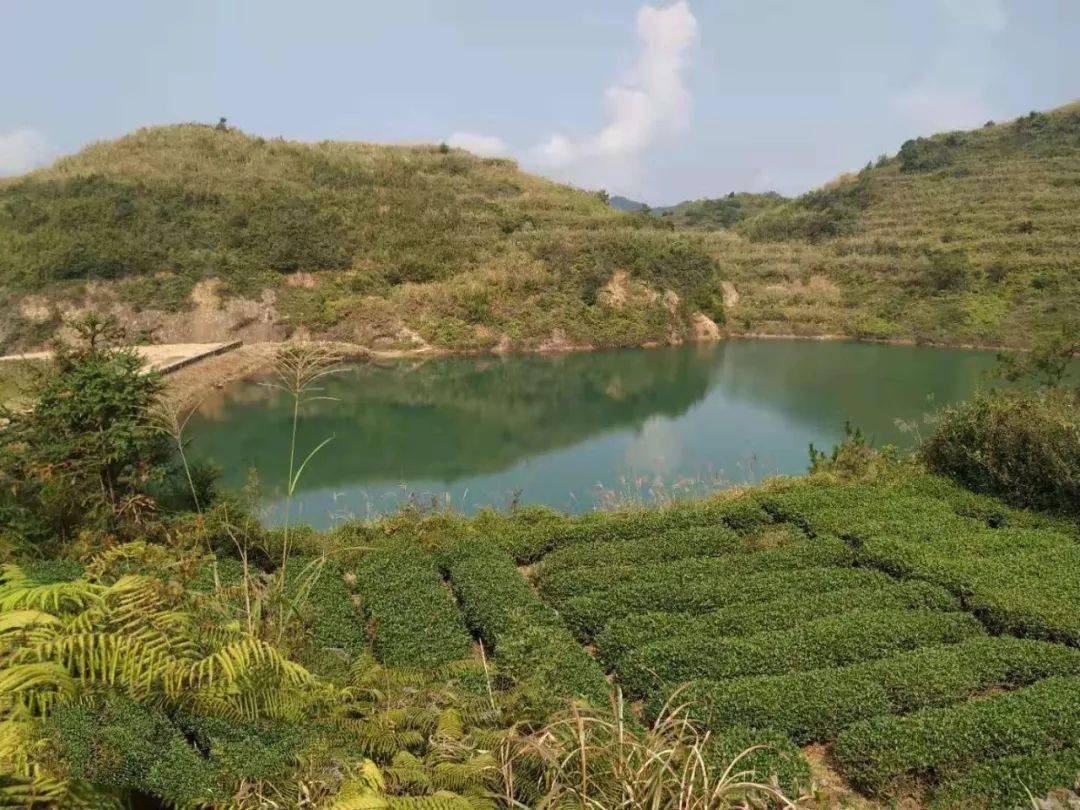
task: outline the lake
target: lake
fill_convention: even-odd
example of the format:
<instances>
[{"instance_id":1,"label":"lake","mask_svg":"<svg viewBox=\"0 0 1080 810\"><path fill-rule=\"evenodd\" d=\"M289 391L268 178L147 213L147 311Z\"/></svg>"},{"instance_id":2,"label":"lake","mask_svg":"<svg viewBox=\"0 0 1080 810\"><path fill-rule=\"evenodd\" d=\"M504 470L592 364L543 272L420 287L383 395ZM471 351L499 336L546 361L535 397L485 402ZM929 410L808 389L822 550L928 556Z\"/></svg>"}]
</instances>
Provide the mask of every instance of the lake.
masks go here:
<instances>
[{"instance_id":1,"label":"lake","mask_svg":"<svg viewBox=\"0 0 1080 810\"><path fill-rule=\"evenodd\" d=\"M626 500L645 502L705 494L719 488L807 470L809 443L827 450L843 438L845 422L859 426L879 446L888 442L910 448L918 438L898 422L919 423L925 414L989 384L983 375L994 365L993 353L843 342L748 340L665 348L558 355L456 357L349 366L325 383L323 397L302 409L298 443L300 458L326 437L334 437L306 468L299 484L294 508L299 520L323 529L350 517L373 518L412 500L427 505L433 501L469 513L486 506L540 503L575 513ZM205 402L189 425L193 456L221 467L225 486L242 487L251 469L256 469L267 523L282 519L292 407L290 397L256 379L233 384Z\"/></svg>"}]
</instances>

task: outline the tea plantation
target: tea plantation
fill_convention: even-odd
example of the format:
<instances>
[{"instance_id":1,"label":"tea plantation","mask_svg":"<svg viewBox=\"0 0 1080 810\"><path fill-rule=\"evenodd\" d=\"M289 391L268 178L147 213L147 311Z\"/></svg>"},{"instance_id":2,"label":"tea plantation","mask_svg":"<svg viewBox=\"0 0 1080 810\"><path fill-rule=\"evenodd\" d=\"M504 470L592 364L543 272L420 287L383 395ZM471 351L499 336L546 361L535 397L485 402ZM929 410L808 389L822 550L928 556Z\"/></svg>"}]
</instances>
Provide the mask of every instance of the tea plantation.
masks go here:
<instances>
[{"instance_id":1,"label":"tea plantation","mask_svg":"<svg viewBox=\"0 0 1080 810\"><path fill-rule=\"evenodd\" d=\"M933 806L1016 807L1057 787L1072 787L1080 767L1080 549L1076 525L1043 515L1013 510L933 476L914 474L891 483L843 484L811 478L773 484L735 497L648 511L568 517L535 508L427 529L422 544L379 541L363 563L369 574L358 581L377 656L396 666L430 667L461 657L473 638L506 676L550 693L595 703L606 701L611 682L620 686L639 722L648 723L677 703L714 735L719 752L732 756L749 743L765 744L742 764L774 777L793 795L810 787L812 773L799 748L823 743L827 765L860 794L885 803L915 797Z\"/></svg>"}]
</instances>

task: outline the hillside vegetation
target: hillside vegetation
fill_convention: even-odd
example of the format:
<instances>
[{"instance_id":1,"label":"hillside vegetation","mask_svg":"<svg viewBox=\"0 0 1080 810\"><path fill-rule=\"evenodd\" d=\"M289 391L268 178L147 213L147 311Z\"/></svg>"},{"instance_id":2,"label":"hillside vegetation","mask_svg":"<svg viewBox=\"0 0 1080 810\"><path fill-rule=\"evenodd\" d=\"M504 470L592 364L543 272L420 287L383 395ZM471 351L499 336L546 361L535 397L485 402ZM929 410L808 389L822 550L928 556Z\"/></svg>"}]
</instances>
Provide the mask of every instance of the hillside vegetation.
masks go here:
<instances>
[{"instance_id":1,"label":"hillside vegetation","mask_svg":"<svg viewBox=\"0 0 1080 810\"><path fill-rule=\"evenodd\" d=\"M185 312L198 282L217 279L217 294L272 302L257 318L273 320L280 336L300 327L356 342L414 345L422 340L454 348L529 347L545 342L623 346L665 340L685 333L695 310L719 316L715 263L694 236L677 235L651 217L613 212L599 196L521 173L514 163L436 146L381 146L359 143L298 143L252 137L231 129L185 125L142 130L113 142L96 144L48 169L0 183L0 288L5 306L0 344L25 345L40 341L57 327L64 310L81 303L110 303L126 323L151 327L169 322L138 317L145 310ZM217 325L218 330L242 330L255 314ZM603 292L617 270L625 271L618 290ZM191 318L181 316L175 329L191 328Z\"/></svg>"},{"instance_id":2,"label":"hillside vegetation","mask_svg":"<svg viewBox=\"0 0 1080 810\"><path fill-rule=\"evenodd\" d=\"M1080 312L1080 103L1043 113L1033 113L1011 122L909 141L895 154L821 189L764 210L728 229L712 231L708 241L726 279L734 283L741 300L726 314L732 331L809 334L838 333L862 337L1025 346L1040 334L1053 332Z\"/></svg>"}]
</instances>

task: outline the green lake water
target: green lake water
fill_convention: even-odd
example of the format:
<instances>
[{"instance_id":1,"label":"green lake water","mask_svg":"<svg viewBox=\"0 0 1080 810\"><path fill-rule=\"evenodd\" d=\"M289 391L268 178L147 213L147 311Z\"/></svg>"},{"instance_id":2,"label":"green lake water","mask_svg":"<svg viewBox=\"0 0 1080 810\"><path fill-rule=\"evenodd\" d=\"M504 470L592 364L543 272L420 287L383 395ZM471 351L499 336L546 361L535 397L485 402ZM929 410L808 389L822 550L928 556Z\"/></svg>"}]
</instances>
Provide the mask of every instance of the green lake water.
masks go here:
<instances>
[{"instance_id":1,"label":"green lake water","mask_svg":"<svg viewBox=\"0 0 1080 810\"><path fill-rule=\"evenodd\" d=\"M619 500L642 501L696 495L778 474L800 474L807 468L809 443L827 449L843 438L845 421L858 426L878 445L890 443L909 448L917 438L897 422L917 423L934 408L965 398L987 382L983 374L995 364L992 353L855 343L766 340L552 356L462 357L351 366L326 382L322 395L333 398L310 403L303 411L299 433L300 457L325 438L334 437L306 468L299 484L294 508L299 520L323 528L348 518L377 516L414 499L428 505L433 499L465 512L517 503L547 505L577 513ZM220 466L226 486L242 487L251 468L257 470L267 523L281 520L292 408L288 396L257 379L234 384L204 403L189 427L194 456Z\"/></svg>"}]
</instances>

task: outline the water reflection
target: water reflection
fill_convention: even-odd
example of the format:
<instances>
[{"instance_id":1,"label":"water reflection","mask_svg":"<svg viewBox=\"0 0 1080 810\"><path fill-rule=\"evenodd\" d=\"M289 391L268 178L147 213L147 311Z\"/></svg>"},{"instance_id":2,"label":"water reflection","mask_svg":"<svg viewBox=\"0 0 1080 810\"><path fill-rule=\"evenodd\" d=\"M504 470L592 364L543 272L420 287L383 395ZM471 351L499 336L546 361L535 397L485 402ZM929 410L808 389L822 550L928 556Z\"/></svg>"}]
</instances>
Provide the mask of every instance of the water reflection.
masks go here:
<instances>
[{"instance_id":1,"label":"water reflection","mask_svg":"<svg viewBox=\"0 0 1080 810\"><path fill-rule=\"evenodd\" d=\"M335 439L306 470L299 489L304 519L324 527L343 514L368 515L394 508L405 492L442 496L467 512L485 505L503 505L512 498L574 510L593 507L597 485L644 492L658 479L700 489L804 470L809 441L825 447L838 440L848 419L881 441L910 442L894 423L897 418L915 419L928 409L928 396L938 405L968 396L994 359L983 353L841 343L746 341L714 345L557 356L457 358L352 367L327 383L325 393L334 400L313 403L303 412L300 447L311 447L331 434ZM196 453L226 469L226 483L239 486L249 468L256 468L271 512L279 505L286 475L291 404L280 392L251 380L229 388L204 406L192 424Z\"/></svg>"}]
</instances>

